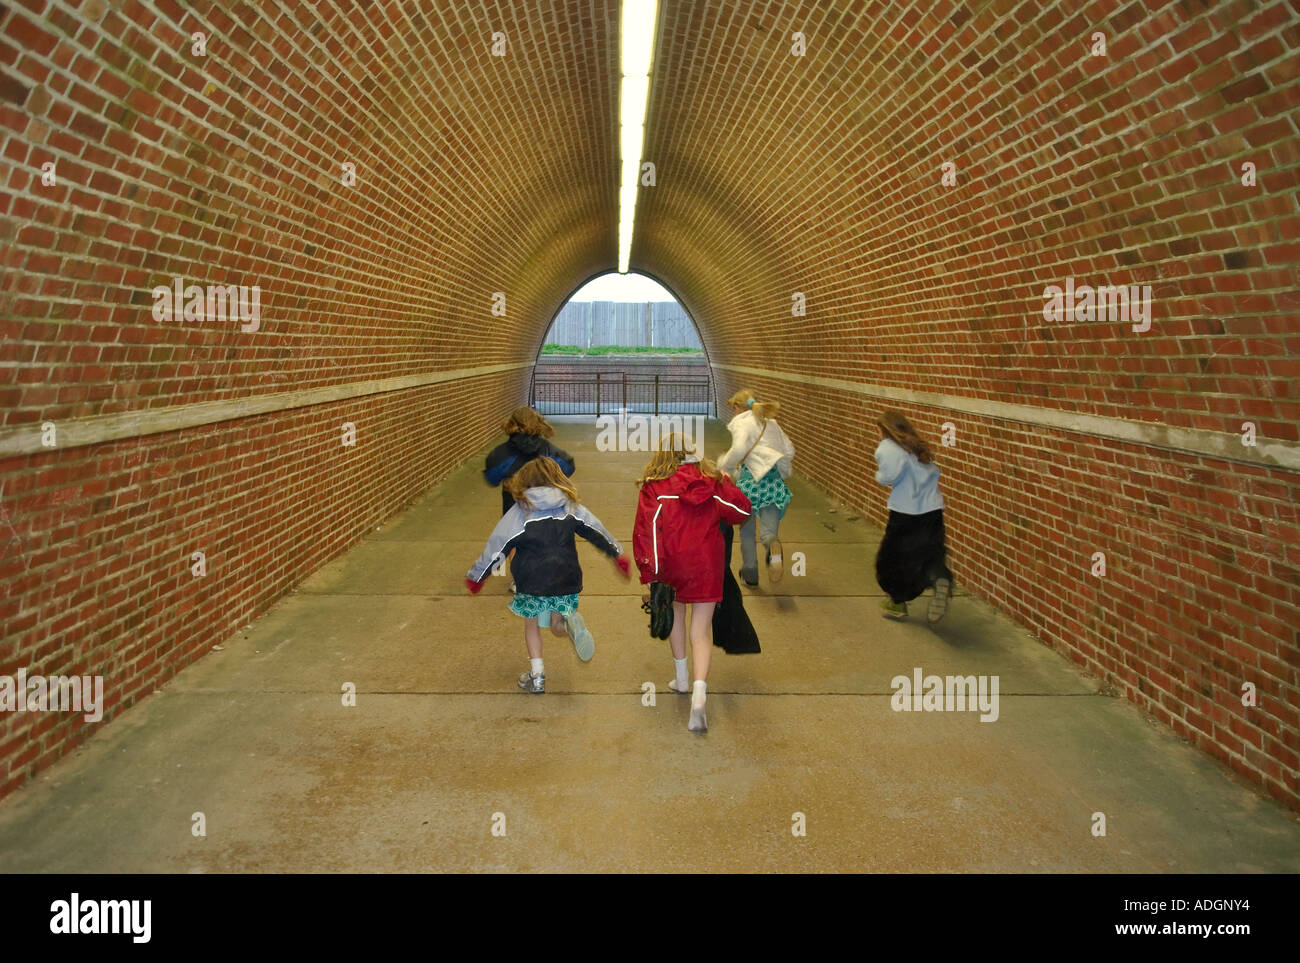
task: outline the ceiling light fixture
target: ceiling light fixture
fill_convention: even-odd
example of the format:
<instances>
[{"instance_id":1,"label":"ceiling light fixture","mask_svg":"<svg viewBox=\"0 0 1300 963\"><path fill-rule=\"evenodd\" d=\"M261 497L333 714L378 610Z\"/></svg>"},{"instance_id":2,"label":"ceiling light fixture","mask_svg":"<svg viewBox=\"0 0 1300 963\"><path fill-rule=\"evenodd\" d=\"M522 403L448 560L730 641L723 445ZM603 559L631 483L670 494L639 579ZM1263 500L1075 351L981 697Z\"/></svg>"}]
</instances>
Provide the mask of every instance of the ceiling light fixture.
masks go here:
<instances>
[{"instance_id":1,"label":"ceiling light fixture","mask_svg":"<svg viewBox=\"0 0 1300 963\"><path fill-rule=\"evenodd\" d=\"M619 213L619 273L628 273L644 138L644 127L655 26L657 18L657 0L623 0L621 23L620 148L622 174Z\"/></svg>"}]
</instances>

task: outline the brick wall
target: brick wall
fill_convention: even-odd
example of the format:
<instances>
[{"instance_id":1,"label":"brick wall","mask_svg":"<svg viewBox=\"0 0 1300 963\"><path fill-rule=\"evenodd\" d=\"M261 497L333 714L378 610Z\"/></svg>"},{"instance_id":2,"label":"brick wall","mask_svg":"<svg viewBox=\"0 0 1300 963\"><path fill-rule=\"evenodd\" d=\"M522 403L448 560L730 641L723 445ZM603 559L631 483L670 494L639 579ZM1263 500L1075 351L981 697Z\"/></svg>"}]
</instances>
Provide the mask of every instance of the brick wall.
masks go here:
<instances>
[{"instance_id":1,"label":"brick wall","mask_svg":"<svg viewBox=\"0 0 1300 963\"><path fill-rule=\"evenodd\" d=\"M0 460L0 673L103 674L109 719L169 678L492 438L504 413L526 398L529 366L549 320L570 290L616 257L617 6L603 0L532 5L195 3L25 0L0 12L0 435L53 423L61 440L103 416L165 410L515 362L520 369L93 445L31 452ZM0 713L0 795L75 745L92 727L77 713ZM155 321L153 289L176 277L188 284L259 286L261 325L248 333L229 321ZM192 551L207 553L207 576L191 576ZM355 448L340 443L344 420L358 428ZM505 34L505 58L491 55L496 31ZM493 292L505 293L504 315L493 315ZM549 108L525 109L542 90ZM45 163L55 164L53 185L42 182Z\"/></svg>"},{"instance_id":2,"label":"brick wall","mask_svg":"<svg viewBox=\"0 0 1300 963\"><path fill-rule=\"evenodd\" d=\"M872 452L880 436L873 423L884 408L901 408L932 446L941 471L951 568L960 587L994 603L1078 665L1114 686L1146 711L1276 797L1294 804L1300 767L1300 696L1295 683L1300 620L1300 475L923 406L900 404L803 385L719 374L720 394L751 386L764 398L783 400L782 425L799 450L794 469L883 528L887 490L875 484ZM1243 682L1255 685L1257 706L1245 708L1241 702ZM955 448L938 444L945 422L956 427ZM1094 552L1105 553L1106 575L1092 576ZM863 578L875 587L869 565Z\"/></svg>"},{"instance_id":3,"label":"brick wall","mask_svg":"<svg viewBox=\"0 0 1300 963\"><path fill-rule=\"evenodd\" d=\"M234 420L197 428L0 462L5 485L0 537L3 541L0 674L103 675L106 722L259 615L292 586L348 547L455 467L488 437L526 389L526 368L517 376L496 376ZM71 748L95 727L78 713L0 713L0 755L5 767L0 793L9 791ZM206 575L193 575L193 552L205 554ZM344 447L343 423L355 425L356 444Z\"/></svg>"},{"instance_id":4,"label":"brick wall","mask_svg":"<svg viewBox=\"0 0 1300 963\"><path fill-rule=\"evenodd\" d=\"M957 426L958 447L939 449L958 581L1023 621L1038 638L1115 685L1138 705L1292 807L1300 808L1296 757L1300 750L1300 540L1296 472L1016 423L887 399L889 391L908 391L1239 435L1247 420L1271 443L1300 438L1300 206L1296 106L1300 99L1300 10L1288 3L947 3L779 4L728 15L723 5L668 0L646 134L659 184L641 195L632 265L666 278L701 326L713 362L782 374L768 379L718 368L719 397L747 383L788 403L783 423L800 449L796 471L883 523L885 494L873 481L874 421L884 407L903 408L936 445L943 421ZM1043 289L1070 276L1079 284L1151 284L1153 325L1143 334L1120 322L1046 322ZM869 394L799 383L801 375L842 380ZM1092 552L1108 554L1108 576L1090 576ZM1258 707L1242 706L1242 683L1257 686ZM807 35L805 56L791 55L793 31ZM1094 32L1105 34L1107 55L1091 57ZM955 187L942 184L944 162L955 164ZM806 296L806 314L792 315L794 292ZM1256 184L1242 184L1244 163L1255 164Z\"/></svg>"}]
</instances>

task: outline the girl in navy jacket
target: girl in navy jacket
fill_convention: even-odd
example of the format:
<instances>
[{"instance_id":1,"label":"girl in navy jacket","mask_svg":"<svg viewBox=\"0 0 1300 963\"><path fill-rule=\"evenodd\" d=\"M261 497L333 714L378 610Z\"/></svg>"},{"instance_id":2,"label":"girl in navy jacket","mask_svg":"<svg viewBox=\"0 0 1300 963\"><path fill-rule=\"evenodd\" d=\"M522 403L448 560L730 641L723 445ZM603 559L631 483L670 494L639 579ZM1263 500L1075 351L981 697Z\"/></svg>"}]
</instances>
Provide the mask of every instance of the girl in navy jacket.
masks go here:
<instances>
[{"instance_id":1,"label":"girl in navy jacket","mask_svg":"<svg viewBox=\"0 0 1300 963\"><path fill-rule=\"evenodd\" d=\"M625 579L629 577L629 563L618 542L589 510L579 504L578 494L552 459L544 457L530 460L512 474L506 486L515 502L493 530L482 553L467 574L466 585L476 595L492 568L514 551L510 569L518 590L509 605L511 611L525 619L525 640L531 668L518 678L518 686L526 692L545 693L545 681L540 628L549 626L554 635L569 635L582 662L594 656L594 640L577 608L582 585L582 573L576 549L575 535L581 535L616 562ZM560 615L560 626L552 619L553 614Z\"/></svg>"},{"instance_id":2,"label":"girl in navy jacket","mask_svg":"<svg viewBox=\"0 0 1300 963\"><path fill-rule=\"evenodd\" d=\"M504 485L520 467L535 458L546 457L553 459L562 471L564 476L572 476L576 467L572 456L547 440L553 435L553 427L531 407L519 407L514 410L504 424L503 429L509 437L507 441L496 447L487 457L483 474L488 484L502 486L502 514L506 514L515 503L515 499Z\"/></svg>"}]
</instances>

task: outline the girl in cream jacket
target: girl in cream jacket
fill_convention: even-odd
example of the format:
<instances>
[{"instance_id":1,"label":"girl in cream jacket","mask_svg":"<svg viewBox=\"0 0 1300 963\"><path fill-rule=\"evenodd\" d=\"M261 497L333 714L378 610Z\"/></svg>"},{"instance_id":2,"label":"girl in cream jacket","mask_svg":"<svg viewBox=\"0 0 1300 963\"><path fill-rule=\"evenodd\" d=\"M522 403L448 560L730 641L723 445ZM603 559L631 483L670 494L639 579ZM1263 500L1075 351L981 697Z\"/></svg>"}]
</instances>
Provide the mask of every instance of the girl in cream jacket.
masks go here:
<instances>
[{"instance_id":1,"label":"girl in cream jacket","mask_svg":"<svg viewBox=\"0 0 1300 963\"><path fill-rule=\"evenodd\" d=\"M772 582L780 581L783 573L783 548L778 536L779 524L791 499L791 493L785 482L791 473L795 448L774 419L780 408L779 402L757 402L753 390L743 389L728 399L736 416L726 425L732 436L732 446L718 461L718 466L723 472L734 473L736 486L749 498L752 508L751 517L739 530L742 555L741 579L751 586L758 585L758 572L755 519L760 530L759 537L766 549L768 574Z\"/></svg>"}]
</instances>

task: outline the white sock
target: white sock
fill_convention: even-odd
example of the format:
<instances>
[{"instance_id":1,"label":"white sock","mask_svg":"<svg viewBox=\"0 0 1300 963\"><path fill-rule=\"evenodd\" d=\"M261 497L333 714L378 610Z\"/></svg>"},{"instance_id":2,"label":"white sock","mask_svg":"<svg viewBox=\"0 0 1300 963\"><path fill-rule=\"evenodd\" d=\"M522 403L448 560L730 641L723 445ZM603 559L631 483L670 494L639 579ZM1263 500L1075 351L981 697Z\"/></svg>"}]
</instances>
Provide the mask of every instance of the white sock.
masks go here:
<instances>
[{"instance_id":1,"label":"white sock","mask_svg":"<svg viewBox=\"0 0 1300 963\"><path fill-rule=\"evenodd\" d=\"M530 661L530 669L531 675L535 677L544 674L543 658L532 658Z\"/></svg>"},{"instance_id":2,"label":"white sock","mask_svg":"<svg viewBox=\"0 0 1300 963\"><path fill-rule=\"evenodd\" d=\"M675 681L677 688L681 691L685 691L689 688L687 658L673 659L675 671Z\"/></svg>"},{"instance_id":3,"label":"white sock","mask_svg":"<svg viewBox=\"0 0 1300 963\"><path fill-rule=\"evenodd\" d=\"M696 680L693 685L692 700L692 708L697 710L703 707L706 701L706 693L707 683L703 680Z\"/></svg>"}]
</instances>

